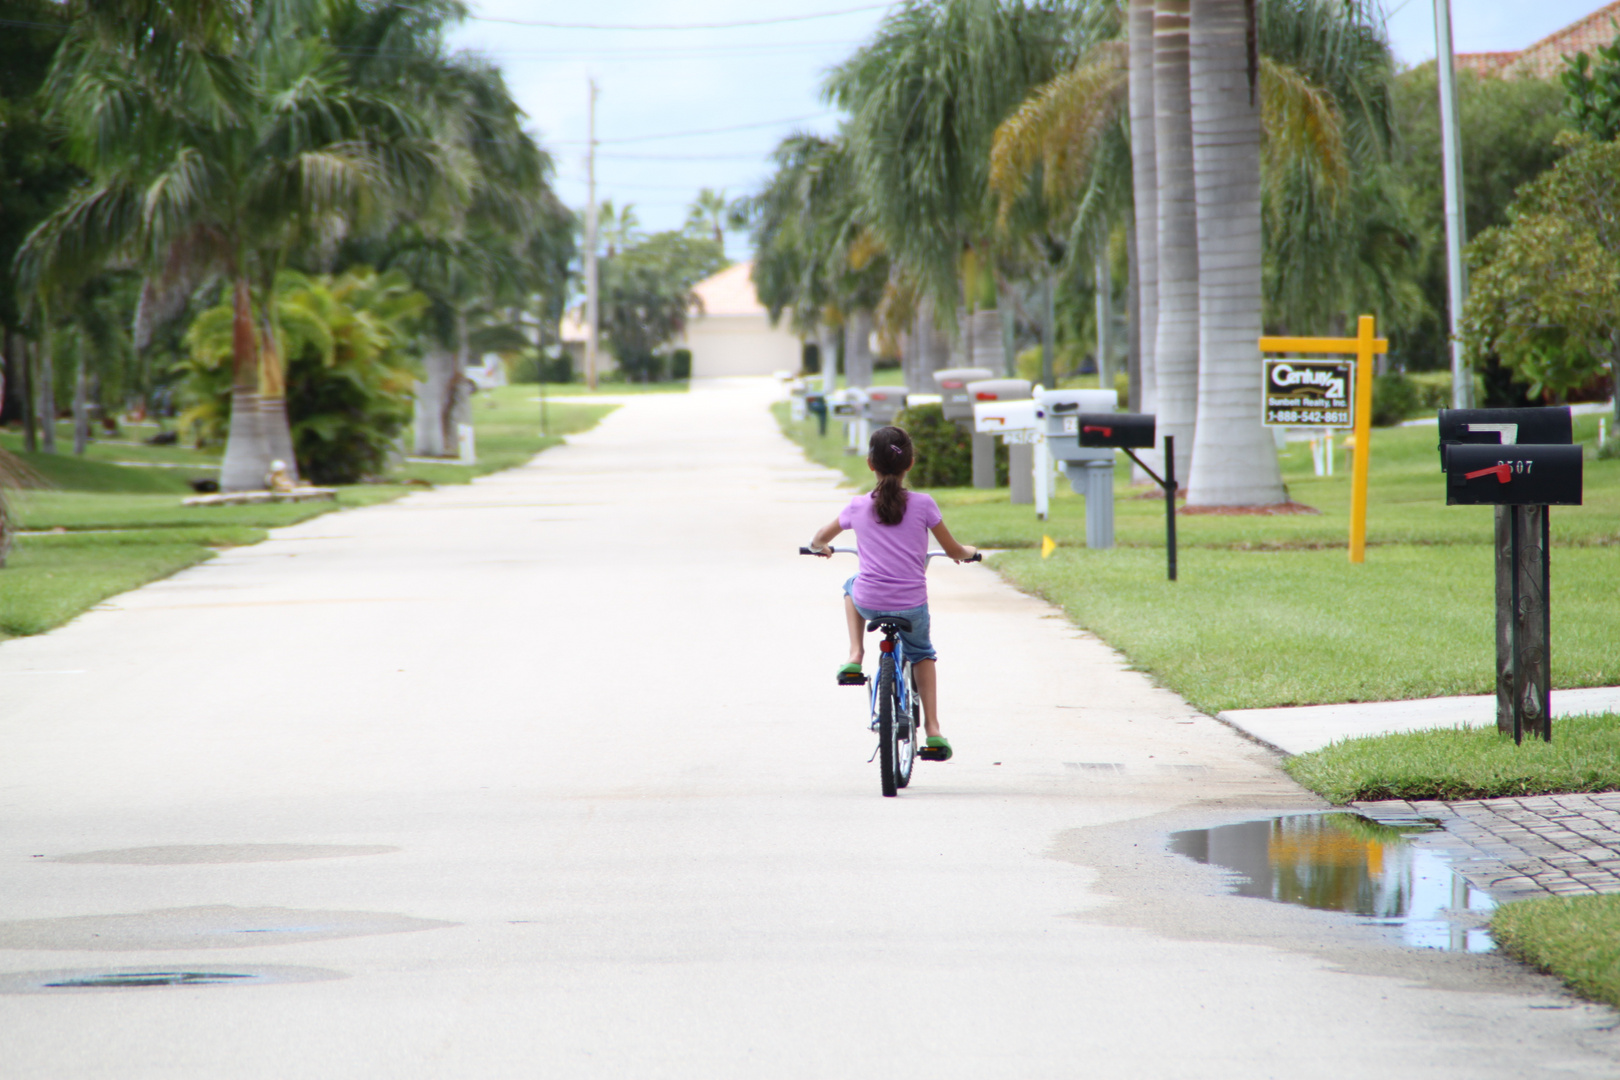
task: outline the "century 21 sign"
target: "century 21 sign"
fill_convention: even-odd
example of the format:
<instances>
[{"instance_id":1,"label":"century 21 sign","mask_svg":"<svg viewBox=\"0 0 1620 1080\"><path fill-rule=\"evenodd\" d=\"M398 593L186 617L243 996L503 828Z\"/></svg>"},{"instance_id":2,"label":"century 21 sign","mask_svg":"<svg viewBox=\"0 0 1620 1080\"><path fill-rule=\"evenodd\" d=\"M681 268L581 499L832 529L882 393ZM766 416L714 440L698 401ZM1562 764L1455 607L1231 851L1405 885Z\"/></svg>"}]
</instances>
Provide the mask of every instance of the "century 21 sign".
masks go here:
<instances>
[{"instance_id":1,"label":"century 21 sign","mask_svg":"<svg viewBox=\"0 0 1620 1080\"><path fill-rule=\"evenodd\" d=\"M1329 428L1353 428L1355 360L1325 360L1263 359L1264 371L1263 424L1267 426Z\"/></svg>"}]
</instances>

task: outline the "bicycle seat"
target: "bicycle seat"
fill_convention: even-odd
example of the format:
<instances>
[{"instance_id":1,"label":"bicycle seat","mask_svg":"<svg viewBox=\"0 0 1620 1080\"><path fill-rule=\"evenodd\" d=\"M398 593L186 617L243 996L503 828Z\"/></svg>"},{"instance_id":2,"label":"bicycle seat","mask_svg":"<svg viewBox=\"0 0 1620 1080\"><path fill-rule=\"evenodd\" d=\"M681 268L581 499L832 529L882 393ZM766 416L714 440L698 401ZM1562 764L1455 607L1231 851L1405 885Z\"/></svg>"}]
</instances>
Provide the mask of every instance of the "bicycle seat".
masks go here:
<instances>
[{"instance_id":1,"label":"bicycle seat","mask_svg":"<svg viewBox=\"0 0 1620 1080\"><path fill-rule=\"evenodd\" d=\"M896 616L881 616L867 622L866 630L870 632L882 629L886 630L893 629L902 632L910 632L912 628L910 620Z\"/></svg>"}]
</instances>

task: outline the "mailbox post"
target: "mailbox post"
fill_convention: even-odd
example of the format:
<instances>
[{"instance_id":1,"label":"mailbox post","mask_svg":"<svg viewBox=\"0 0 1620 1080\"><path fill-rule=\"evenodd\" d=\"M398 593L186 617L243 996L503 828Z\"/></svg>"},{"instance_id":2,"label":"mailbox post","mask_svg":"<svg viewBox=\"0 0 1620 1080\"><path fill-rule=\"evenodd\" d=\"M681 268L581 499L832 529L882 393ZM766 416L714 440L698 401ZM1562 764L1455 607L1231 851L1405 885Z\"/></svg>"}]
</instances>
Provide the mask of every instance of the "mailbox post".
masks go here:
<instances>
[{"instance_id":1,"label":"mailbox post","mask_svg":"<svg viewBox=\"0 0 1620 1080\"><path fill-rule=\"evenodd\" d=\"M865 454L867 440L865 412L866 392L856 387L833 391L827 398L832 414L842 420L845 436L845 455Z\"/></svg>"},{"instance_id":2,"label":"mailbox post","mask_svg":"<svg viewBox=\"0 0 1620 1080\"><path fill-rule=\"evenodd\" d=\"M1009 449L1009 477L1010 501L1014 504L1036 503L1038 517L1044 517L1046 508L1036 489L1034 462L1037 443L1043 441L1036 401L1027 398L1022 400L1000 401L980 401L975 404L975 433L1001 437Z\"/></svg>"},{"instance_id":3,"label":"mailbox post","mask_svg":"<svg viewBox=\"0 0 1620 1080\"><path fill-rule=\"evenodd\" d=\"M1497 729L1521 742L1527 732L1550 742L1550 566L1549 517L1551 505L1581 505L1583 468L1581 447L1572 444L1572 418L1568 407L1521 409L1453 409L1439 411L1440 452L1449 505L1491 505L1495 506Z\"/></svg>"},{"instance_id":4,"label":"mailbox post","mask_svg":"<svg viewBox=\"0 0 1620 1080\"><path fill-rule=\"evenodd\" d=\"M817 419L819 435L825 437L827 429L828 408L826 395L818 391L807 390L804 396L805 410Z\"/></svg>"},{"instance_id":5,"label":"mailbox post","mask_svg":"<svg viewBox=\"0 0 1620 1080\"><path fill-rule=\"evenodd\" d=\"M973 397L966 387L969 382L992 379L994 373L990 369L975 367L942 368L933 374L940 392L943 416L970 433L972 461L971 475L974 488L994 488L994 440L992 436L973 433Z\"/></svg>"},{"instance_id":6,"label":"mailbox post","mask_svg":"<svg viewBox=\"0 0 1620 1080\"><path fill-rule=\"evenodd\" d=\"M1084 447L1104 447L1122 449L1130 458L1162 487L1166 505L1167 568L1168 580L1175 581L1177 577L1177 546L1175 526L1175 497L1177 489L1174 471L1174 436L1164 436L1166 476L1161 478L1134 453L1138 449L1150 449L1154 446L1156 419L1152 414L1107 413L1082 413L1077 419L1080 444Z\"/></svg>"},{"instance_id":7,"label":"mailbox post","mask_svg":"<svg viewBox=\"0 0 1620 1080\"><path fill-rule=\"evenodd\" d=\"M1046 390L1040 394L1039 406L1045 428L1046 446L1053 459L1061 462L1073 490L1085 498L1087 546L1096 549L1112 548L1114 541L1113 487L1115 456L1112 448L1087 447L1081 442L1079 417L1087 412L1112 414L1119 398L1114 390Z\"/></svg>"},{"instance_id":8,"label":"mailbox post","mask_svg":"<svg viewBox=\"0 0 1620 1080\"><path fill-rule=\"evenodd\" d=\"M1034 404L1031 398L1031 384L1028 380L999 378L971 381L965 387L972 400L975 418L974 435L995 436L1003 431L990 431L978 425L979 409L988 405L1002 406L1007 403L1020 402L1028 403L1027 413L1019 411L1020 422L1027 420L1029 431L1034 429ZM1033 439L1003 434L1009 453L1009 478L1010 500L1012 504L1029 504L1034 501L1033 484ZM993 444L992 453L984 458L984 466L987 470L986 483L981 484L978 474L980 463L975 459L974 487L993 487L995 482Z\"/></svg>"}]
</instances>

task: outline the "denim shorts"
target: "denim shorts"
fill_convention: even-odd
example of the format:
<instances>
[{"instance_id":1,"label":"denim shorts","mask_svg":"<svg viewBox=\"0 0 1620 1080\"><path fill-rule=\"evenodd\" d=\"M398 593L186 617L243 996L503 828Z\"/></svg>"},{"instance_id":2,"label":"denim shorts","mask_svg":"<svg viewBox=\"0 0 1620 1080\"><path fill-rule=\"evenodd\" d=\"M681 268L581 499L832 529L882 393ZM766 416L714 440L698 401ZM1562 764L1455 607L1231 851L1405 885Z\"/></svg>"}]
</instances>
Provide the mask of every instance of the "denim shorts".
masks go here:
<instances>
[{"instance_id":1,"label":"denim shorts","mask_svg":"<svg viewBox=\"0 0 1620 1080\"><path fill-rule=\"evenodd\" d=\"M911 663L937 659L930 637L930 617L927 603L910 609L891 611L873 611L856 604L858 613L869 621L883 615L894 616L908 620L911 625L911 631L900 631L900 636L904 645L905 659ZM856 578L852 576L844 585L844 593L853 600L851 591Z\"/></svg>"}]
</instances>

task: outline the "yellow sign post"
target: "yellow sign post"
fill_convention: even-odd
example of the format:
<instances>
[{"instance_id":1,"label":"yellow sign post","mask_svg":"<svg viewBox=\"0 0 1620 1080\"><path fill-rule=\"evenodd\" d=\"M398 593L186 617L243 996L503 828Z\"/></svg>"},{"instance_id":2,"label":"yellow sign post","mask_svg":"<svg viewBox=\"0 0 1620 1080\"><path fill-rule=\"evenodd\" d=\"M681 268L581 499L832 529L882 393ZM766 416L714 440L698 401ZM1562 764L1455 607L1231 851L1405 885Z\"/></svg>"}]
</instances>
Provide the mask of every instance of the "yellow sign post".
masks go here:
<instances>
[{"instance_id":1,"label":"yellow sign post","mask_svg":"<svg viewBox=\"0 0 1620 1080\"><path fill-rule=\"evenodd\" d=\"M1359 564L1365 562L1365 542L1374 356L1388 352L1388 341L1374 336L1374 316L1364 315L1359 318L1357 336L1353 338L1328 338L1260 337L1259 348L1262 353L1351 354L1357 357L1354 415L1354 446L1349 544L1350 563Z\"/></svg>"}]
</instances>

